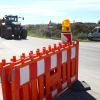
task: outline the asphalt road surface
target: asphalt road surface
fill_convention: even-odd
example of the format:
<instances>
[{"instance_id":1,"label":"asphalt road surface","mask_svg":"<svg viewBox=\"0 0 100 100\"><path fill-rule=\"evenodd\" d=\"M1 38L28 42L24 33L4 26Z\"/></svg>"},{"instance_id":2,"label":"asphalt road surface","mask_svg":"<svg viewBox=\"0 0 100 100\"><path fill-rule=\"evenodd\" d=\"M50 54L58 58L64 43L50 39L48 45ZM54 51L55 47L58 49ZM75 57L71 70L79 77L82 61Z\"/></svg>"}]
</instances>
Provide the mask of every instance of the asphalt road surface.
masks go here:
<instances>
[{"instance_id":1,"label":"asphalt road surface","mask_svg":"<svg viewBox=\"0 0 100 100\"><path fill-rule=\"evenodd\" d=\"M91 91L88 92L92 95L92 96L98 100L100 100L100 42L88 42L86 43L80 43L80 47L79 60L79 80L82 80L87 82L91 87ZM90 100L92 100L91 98Z\"/></svg>"},{"instance_id":2,"label":"asphalt road surface","mask_svg":"<svg viewBox=\"0 0 100 100\"><path fill-rule=\"evenodd\" d=\"M86 84L89 84L91 88L91 90L87 91L77 91L77 92L72 90L70 93L64 92L61 96L56 99L59 100L100 100L100 42L80 42L80 46L79 59L79 81L84 81L88 83ZM39 48L46 47L50 44L58 43L60 41L58 40L44 39L28 37L28 39L26 40L9 40L1 39L0 37L0 62L3 59L7 59L9 62L9 60L12 56L16 55L17 57L18 58L22 52L26 53L27 56L30 50L33 50L35 52L36 49ZM2 100L2 96L1 87L0 90L0 100Z\"/></svg>"},{"instance_id":3,"label":"asphalt road surface","mask_svg":"<svg viewBox=\"0 0 100 100\"><path fill-rule=\"evenodd\" d=\"M28 39L26 40L7 40L0 38L0 60L7 58L5 59L9 60L12 56L15 56L16 54L17 58L23 53L26 53L27 56L28 54L31 50L35 52L37 48L38 50L38 47L41 51L42 47L48 47L48 45L53 45L54 43L58 43L59 40L45 39L38 38L28 37Z\"/></svg>"}]
</instances>

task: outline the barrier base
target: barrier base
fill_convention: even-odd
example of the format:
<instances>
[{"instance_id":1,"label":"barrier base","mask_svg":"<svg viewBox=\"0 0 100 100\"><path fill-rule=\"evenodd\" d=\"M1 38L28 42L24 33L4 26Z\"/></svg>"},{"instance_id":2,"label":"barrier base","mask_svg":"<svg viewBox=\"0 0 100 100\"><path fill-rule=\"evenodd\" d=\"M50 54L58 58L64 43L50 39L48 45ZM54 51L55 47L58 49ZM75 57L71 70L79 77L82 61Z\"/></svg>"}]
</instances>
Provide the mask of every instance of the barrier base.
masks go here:
<instances>
[{"instance_id":1,"label":"barrier base","mask_svg":"<svg viewBox=\"0 0 100 100\"><path fill-rule=\"evenodd\" d=\"M78 81L73 85L72 90L77 91L84 91L91 90L91 87L84 81Z\"/></svg>"}]
</instances>

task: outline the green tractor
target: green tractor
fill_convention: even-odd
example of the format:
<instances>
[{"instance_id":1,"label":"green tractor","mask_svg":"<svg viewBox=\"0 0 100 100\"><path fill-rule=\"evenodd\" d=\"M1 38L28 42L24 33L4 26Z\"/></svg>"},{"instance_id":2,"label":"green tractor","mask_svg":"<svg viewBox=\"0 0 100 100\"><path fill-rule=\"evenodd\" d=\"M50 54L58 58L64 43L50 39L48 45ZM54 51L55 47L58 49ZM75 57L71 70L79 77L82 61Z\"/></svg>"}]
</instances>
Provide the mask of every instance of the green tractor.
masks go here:
<instances>
[{"instance_id":1,"label":"green tractor","mask_svg":"<svg viewBox=\"0 0 100 100\"><path fill-rule=\"evenodd\" d=\"M2 38L9 39L26 39L27 37L27 31L26 27L21 25L22 24L18 22L19 18L22 18L24 21L24 19L25 18L16 16L10 15L4 15L6 16L2 18L4 19L0 20L0 35Z\"/></svg>"}]
</instances>

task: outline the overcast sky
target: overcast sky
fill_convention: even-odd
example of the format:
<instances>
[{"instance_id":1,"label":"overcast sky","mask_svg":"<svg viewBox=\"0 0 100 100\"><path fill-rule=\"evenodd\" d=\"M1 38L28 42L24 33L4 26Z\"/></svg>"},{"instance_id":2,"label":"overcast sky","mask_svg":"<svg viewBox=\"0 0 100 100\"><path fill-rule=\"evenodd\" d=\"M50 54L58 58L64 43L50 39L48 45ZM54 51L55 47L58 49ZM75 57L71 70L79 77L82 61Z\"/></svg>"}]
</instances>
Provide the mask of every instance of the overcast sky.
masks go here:
<instances>
[{"instance_id":1,"label":"overcast sky","mask_svg":"<svg viewBox=\"0 0 100 100\"><path fill-rule=\"evenodd\" d=\"M42 24L46 23L46 24L51 20L52 22L61 23L63 19L68 18L73 22L73 20L77 21L86 22L98 22L96 21L100 20L100 0L0 0L0 18L7 14L17 15L25 17L25 20L21 22L23 22L23 24Z\"/></svg>"}]
</instances>

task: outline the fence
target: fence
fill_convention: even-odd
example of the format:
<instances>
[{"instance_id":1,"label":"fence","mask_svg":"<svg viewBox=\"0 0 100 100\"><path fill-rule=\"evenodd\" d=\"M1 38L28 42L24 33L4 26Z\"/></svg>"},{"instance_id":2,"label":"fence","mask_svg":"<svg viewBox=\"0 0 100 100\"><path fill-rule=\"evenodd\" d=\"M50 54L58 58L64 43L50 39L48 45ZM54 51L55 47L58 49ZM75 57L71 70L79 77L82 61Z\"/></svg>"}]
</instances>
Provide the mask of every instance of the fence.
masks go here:
<instances>
[{"instance_id":1,"label":"fence","mask_svg":"<svg viewBox=\"0 0 100 100\"><path fill-rule=\"evenodd\" d=\"M51 47L51 45L48 46L48 48L43 47L43 49L41 52L38 48L36 51L36 54L34 54L31 50L28 57L23 53L18 61L15 56L12 58L10 63L7 63L6 60L2 60L2 63L0 63L0 78L2 86L3 98L3 100L49 100L53 99L60 93L64 90L68 88L74 83L78 80L78 58L79 42L77 41L73 41L75 42L67 43L59 43L58 45L54 44L54 47Z\"/></svg>"}]
</instances>

